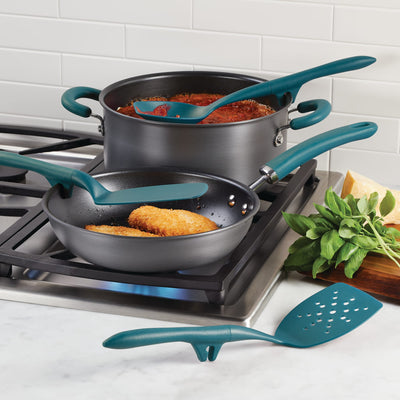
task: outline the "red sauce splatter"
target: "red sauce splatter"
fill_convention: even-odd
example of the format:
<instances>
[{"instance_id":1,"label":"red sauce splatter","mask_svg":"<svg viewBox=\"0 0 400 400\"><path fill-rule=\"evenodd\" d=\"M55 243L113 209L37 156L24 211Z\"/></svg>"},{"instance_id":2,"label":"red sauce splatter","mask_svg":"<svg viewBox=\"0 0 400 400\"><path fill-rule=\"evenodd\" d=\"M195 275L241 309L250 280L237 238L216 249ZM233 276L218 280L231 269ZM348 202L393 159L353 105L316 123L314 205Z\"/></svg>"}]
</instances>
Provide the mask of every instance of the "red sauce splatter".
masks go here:
<instances>
[{"instance_id":1,"label":"red sauce splatter","mask_svg":"<svg viewBox=\"0 0 400 400\"><path fill-rule=\"evenodd\" d=\"M226 123L244 121L262 117L276 112L271 107L251 100L245 100L223 106L216 110L197 124L205 124ZM170 97L172 98L156 97L141 100L169 101L182 102L202 106L208 105L224 96L219 94L198 93L193 94L180 94ZM123 114L142 119L139 115L137 115L132 104L127 106L118 108L118 112ZM161 105L150 113L163 116L167 115L166 105Z\"/></svg>"}]
</instances>

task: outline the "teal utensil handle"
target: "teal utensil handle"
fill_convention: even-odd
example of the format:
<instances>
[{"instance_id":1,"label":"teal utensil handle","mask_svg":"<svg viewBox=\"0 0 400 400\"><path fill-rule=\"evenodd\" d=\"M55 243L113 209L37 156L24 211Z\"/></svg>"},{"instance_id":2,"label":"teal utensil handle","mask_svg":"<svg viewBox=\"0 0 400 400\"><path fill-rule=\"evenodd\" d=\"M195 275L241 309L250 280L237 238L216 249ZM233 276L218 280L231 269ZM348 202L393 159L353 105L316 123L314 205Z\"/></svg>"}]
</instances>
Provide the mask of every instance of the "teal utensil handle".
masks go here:
<instances>
[{"instance_id":1,"label":"teal utensil handle","mask_svg":"<svg viewBox=\"0 0 400 400\"><path fill-rule=\"evenodd\" d=\"M151 328L126 331L115 334L103 342L104 347L115 349L125 349L164 343L177 342L183 342L190 343L193 347L200 361L204 361L208 358L210 361L214 361L223 343L244 340L265 340L277 343L283 342L272 336L256 330L240 326L232 325L221 325L219 326L166 328Z\"/></svg>"},{"instance_id":2,"label":"teal utensil handle","mask_svg":"<svg viewBox=\"0 0 400 400\"><path fill-rule=\"evenodd\" d=\"M311 113L304 116L295 118L291 120L289 124L291 129L296 130L301 129L318 123L324 119L330 114L331 110L331 104L327 100L319 99L300 102L297 107L297 111L301 113Z\"/></svg>"},{"instance_id":3,"label":"teal utensil handle","mask_svg":"<svg viewBox=\"0 0 400 400\"><path fill-rule=\"evenodd\" d=\"M282 179L289 174L293 170L309 160L329 150L349 142L365 139L372 136L377 130L377 125L372 122L361 122L334 129L309 139L291 148L278 156L265 165L275 171L278 179Z\"/></svg>"},{"instance_id":4,"label":"teal utensil handle","mask_svg":"<svg viewBox=\"0 0 400 400\"><path fill-rule=\"evenodd\" d=\"M106 190L102 185L89 175L82 171L56 165L45 162L25 156L0 150L0 165L4 165L17 168L25 168L29 170L34 171L46 177L50 184L53 186L59 183L63 185L66 190L71 190L72 186L76 185L96 195L100 195Z\"/></svg>"},{"instance_id":5,"label":"teal utensil handle","mask_svg":"<svg viewBox=\"0 0 400 400\"><path fill-rule=\"evenodd\" d=\"M99 101L100 90L88 87L81 86L68 89L63 93L61 101L63 106L72 113L82 117L86 118L92 115L92 110L88 107L75 101L81 98L87 98Z\"/></svg>"},{"instance_id":6,"label":"teal utensil handle","mask_svg":"<svg viewBox=\"0 0 400 400\"><path fill-rule=\"evenodd\" d=\"M356 70L367 66L375 62L376 58L365 56L356 56L339 60L325 64L280 78L260 84L251 86L238 91L222 98L213 103L213 107L217 108L223 105L242 100L266 96L272 94L276 95L280 99L286 93L291 93L293 103L302 85L312 80L322 77L352 70Z\"/></svg>"},{"instance_id":7,"label":"teal utensil handle","mask_svg":"<svg viewBox=\"0 0 400 400\"><path fill-rule=\"evenodd\" d=\"M202 327L162 328L150 328L133 330L121 332L114 335L104 341L103 346L108 348L119 349L133 348L138 347L163 343L178 342L186 342L194 344L211 343L223 343L230 340L231 336L229 326L224 326Z\"/></svg>"},{"instance_id":8,"label":"teal utensil handle","mask_svg":"<svg viewBox=\"0 0 400 400\"><path fill-rule=\"evenodd\" d=\"M356 56L352 57L346 58L325 64L280 78L271 81L271 92L276 94L278 98L282 97L287 92L291 93L292 99L294 101L302 85L312 80L334 74L360 69L370 65L376 61L376 58L367 56Z\"/></svg>"}]
</instances>

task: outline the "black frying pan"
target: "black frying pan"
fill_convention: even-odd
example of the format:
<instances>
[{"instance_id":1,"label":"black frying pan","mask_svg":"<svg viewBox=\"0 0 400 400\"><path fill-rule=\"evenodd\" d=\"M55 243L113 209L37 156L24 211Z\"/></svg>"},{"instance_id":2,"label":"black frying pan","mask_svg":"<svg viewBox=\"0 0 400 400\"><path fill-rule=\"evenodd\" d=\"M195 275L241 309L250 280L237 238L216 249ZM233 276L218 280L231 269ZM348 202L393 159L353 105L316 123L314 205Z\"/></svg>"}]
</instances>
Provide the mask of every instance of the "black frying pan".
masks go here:
<instances>
[{"instance_id":1,"label":"black frying pan","mask_svg":"<svg viewBox=\"0 0 400 400\"><path fill-rule=\"evenodd\" d=\"M87 190L75 187L70 198L64 198L58 185L51 188L44 196L42 205L59 240L74 254L90 262L112 269L134 272L162 272L193 268L209 264L223 258L231 253L245 236L259 207L259 199L254 191L266 181L271 183L283 178L296 168L314 157L342 144L372 136L377 130L376 123L364 122L332 130L316 136L293 147L266 164L260 169L261 177L249 187L241 183L222 177L206 174L175 169L149 169L121 172L113 172L95 175L96 179L111 191L130 187L171 183L204 182L208 184L209 190L200 199L182 200L152 204L164 208L185 209L205 215L219 225L220 229L199 234L170 237L129 237L109 235L85 230L84 226L88 224L126 224L126 220L131 211L141 204L130 205L96 206ZM233 197L235 204L230 203Z\"/></svg>"}]
</instances>

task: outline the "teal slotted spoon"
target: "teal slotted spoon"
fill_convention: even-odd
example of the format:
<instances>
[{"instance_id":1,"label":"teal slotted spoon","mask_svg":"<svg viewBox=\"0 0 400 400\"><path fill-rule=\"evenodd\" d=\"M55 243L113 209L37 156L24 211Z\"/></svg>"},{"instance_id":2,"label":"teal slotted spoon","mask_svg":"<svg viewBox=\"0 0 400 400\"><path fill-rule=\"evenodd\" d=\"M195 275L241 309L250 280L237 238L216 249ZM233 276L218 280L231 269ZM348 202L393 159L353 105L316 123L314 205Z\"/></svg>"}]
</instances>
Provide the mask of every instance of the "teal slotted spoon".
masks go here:
<instances>
[{"instance_id":1,"label":"teal slotted spoon","mask_svg":"<svg viewBox=\"0 0 400 400\"><path fill-rule=\"evenodd\" d=\"M356 328L368 319L382 307L382 303L363 291L343 283L336 283L316 293L302 302L286 315L278 327L274 336L247 327L232 325L201 327L165 328L155 328L131 330L118 333L105 340L102 346L113 349L124 349L156 344L180 341L189 343L193 346L199 361L215 360L222 345L227 342L247 340L261 340L292 347L305 348L315 346L335 339L351 331Z\"/></svg>"},{"instance_id":2,"label":"teal slotted spoon","mask_svg":"<svg viewBox=\"0 0 400 400\"><path fill-rule=\"evenodd\" d=\"M294 101L301 87L306 83L312 80L334 74L363 68L375 62L376 58L365 56L356 56L339 60L269 81L247 87L225 96L207 106L197 106L186 103L166 101L136 101L133 105L137 114L146 119L162 122L189 123L195 124L207 117L212 112L218 108L237 101L271 95L276 95L280 102L285 93L290 93L293 101ZM153 112L157 107L161 107L164 112L158 115Z\"/></svg>"},{"instance_id":3,"label":"teal slotted spoon","mask_svg":"<svg viewBox=\"0 0 400 400\"><path fill-rule=\"evenodd\" d=\"M113 191L108 190L92 176L82 171L49 163L39 160L6 151L0 151L0 165L4 165L17 168L25 168L45 176L51 185L61 184L65 188L67 192L71 191L74 185L86 190L89 192L95 204L100 205L106 205L129 204L151 202L161 202L165 201L189 199L200 197L208 190L208 185L204 183L198 182L173 184L157 185L131 188Z\"/></svg>"}]
</instances>

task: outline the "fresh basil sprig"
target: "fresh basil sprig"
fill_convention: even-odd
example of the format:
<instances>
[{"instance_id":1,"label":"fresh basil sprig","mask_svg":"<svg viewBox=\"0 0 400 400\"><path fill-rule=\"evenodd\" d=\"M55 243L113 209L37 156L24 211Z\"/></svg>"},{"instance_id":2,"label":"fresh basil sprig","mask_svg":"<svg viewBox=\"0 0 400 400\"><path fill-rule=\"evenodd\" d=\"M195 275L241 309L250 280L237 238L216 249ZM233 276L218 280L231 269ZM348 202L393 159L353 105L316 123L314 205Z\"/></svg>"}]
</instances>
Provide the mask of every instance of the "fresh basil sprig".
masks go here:
<instances>
[{"instance_id":1,"label":"fresh basil sprig","mask_svg":"<svg viewBox=\"0 0 400 400\"><path fill-rule=\"evenodd\" d=\"M350 194L343 199L336 194L331 187L325 192L325 206L314 204L318 214L307 215L283 213L283 217L292 230L302 236L289 247L289 254L284 263L285 270L311 271L314 278L319 274L331 268L335 268L343 262L346 277L351 278L361 265L368 252L373 252L386 255L400 267L400 263L396 260L400 258L400 243L396 239L400 238L400 231L383 225L383 217L389 214L394 209L396 201L392 193L388 191L379 206L380 217L375 211L379 201L378 193L374 192L369 197L365 196L359 199Z\"/></svg>"}]
</instances>

